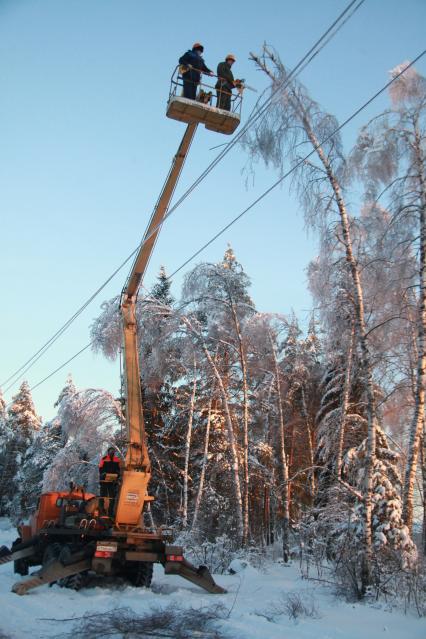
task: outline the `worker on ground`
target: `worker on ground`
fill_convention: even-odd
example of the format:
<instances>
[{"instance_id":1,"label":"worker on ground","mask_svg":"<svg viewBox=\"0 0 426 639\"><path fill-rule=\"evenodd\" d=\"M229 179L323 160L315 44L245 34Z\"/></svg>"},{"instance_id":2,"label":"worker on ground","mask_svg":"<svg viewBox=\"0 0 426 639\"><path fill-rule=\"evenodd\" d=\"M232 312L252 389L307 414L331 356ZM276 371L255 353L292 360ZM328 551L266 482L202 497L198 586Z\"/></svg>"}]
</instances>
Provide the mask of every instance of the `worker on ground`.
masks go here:
<instances>
[{"instance_id":1,"label":"worker on ground","mask_svg":"<svg viewBox=\"0 0 426 639\"><path fill-rule=\"evenodd\" d=\"M104 498L107 498L108 506L107 510L111 517L114 511L114 506L121 469L121 460L115 453L115 447L109 447L106 455L101 458L99 465L100 494L101 500L100 499L101 508L104 509Z\"/></svg>"},{"instance_id":2,"label":"worker on ground","mask_svg":"<svg viewBox=\"0 0 426 639\"><path fill-rule=\"evenodd\" d=\"M215 86L217 93L217 107L229 111L231 110L232 89L236 86L238 81L235 81L231 68L236 60L235 56L229 53L226 57L224 62L219 63L217 70L218 81Z\"/></svg>"},{"instance_id":3,"label":"worker on ground","mask_svg":"<svg viewBox=\"0 0 426 639\"><path fill-rule=\"evenodd\" d=\"M187 51L184 55L179 58L179 64L183 66L181 73L183 80L183 97L190 99L195 100L202 73L212 76L215 74L207 67L202 56L204 49L203 45L197 42L193 45L192 49Z\"/></svg>"}]
</instances>

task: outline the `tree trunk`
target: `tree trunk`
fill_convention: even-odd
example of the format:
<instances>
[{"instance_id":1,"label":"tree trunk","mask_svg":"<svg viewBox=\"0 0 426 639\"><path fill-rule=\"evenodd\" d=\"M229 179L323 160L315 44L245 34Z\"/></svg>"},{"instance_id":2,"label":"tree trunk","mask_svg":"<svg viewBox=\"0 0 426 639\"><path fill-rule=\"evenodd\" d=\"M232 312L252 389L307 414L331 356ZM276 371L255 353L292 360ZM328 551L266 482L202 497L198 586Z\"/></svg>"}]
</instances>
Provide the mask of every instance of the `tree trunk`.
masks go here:
<instances>
[{"instance_id":1,"label":"tree trunk","mask_svg":"<svg viewBox=\"0 0 426 639\"><path fill-rule=\"evenodd\" d=\"M222 378L214 360L209 352L207 347L201 335L192 325L188 317L182 316L182 320L192 334L196 337L217 381L218 389L222 398L224 409L228 438L229 447L231 458L231 468L236 511L237 536L240 544L242 544L243 538L243 511L241 490L239 474L239 464L237 446L235 439L230 409L227 395Z\"/></svg>"},{"instance_id":2,"label":"tree trunk","mask_svg":"<svg viewBox=\"0 0 426 639\"><path fill-rule=\"evenodd\" d=\"M301 395L302 393L302 405L301 409L302 415L304 419L307 432L307 439L309 456L309 460L311 468L309 475L310 490L312 501L315 499L316 487L316 482L314 466L314 438L313 429L311 426L311 421L309 418L306 402L305 390L302 385Z\"/></svg>"},{"instance_id":3,"label":"tree trunk","mask_svg":"<svg viewBox=\"0 0 426 639\"><path fill-rule=\"evenodd\" d=\"M242 545L244 536L243 513L243 508L241 491L239 473L239 463L237 449L230 410L227 396L221 376L214 361L209 352L205 344L203 344L203 351L215 375L224 406L225 418L227 429L231 458L231 463L233 480L233 484L236 506L237 528L237 534L240 542Z\"/></svg>"},{"instance_id":4,"label":"tree trunk","mask_svg":"<svg viewBox=\"0 0 426 639\"><path fill-rule=\"evenodd\" d=\"M364 497L365 514L364 523L364 535L365 551L363 575L363 591L371 581L371 567L373 550L372 545L372 509L373 475L375 465L376 443L376 422L374 392L371 361L367 340L364 306L364 301L359 268L353 252L348 213L344 202L340 185L329 159L325 153L311 125L308 114L298 96L290 90L285 91L286 97L299 119L314 150L323 166L338 209L343 242L345 249L346 259L353 286L353 300L355 315L355 325L361 351L361 361L364 377L368 425L367 444L367 467L365 476ZM276 82L275 78L261 59L251 54L252 59ZM277 63L271 53L270 58Z\"/></svg>"},{"instance_id":5,"label":"tree trunk","mask_svg":"<svg viewBox=\"0 0 426 639\"><path fill-rule=\"evenodd\" d=\"M203 458L201 471L199 484L195 502L193 519L192 524L192 530L195 530L199 513L204 487L205 478L206 470L208 459L208 454L210 430L211 418L212 411L213 395L209 400L207 420L204 442ZM214 387L211 392L214 393Z\"/></svg>"},{"instance_id":6,"label":"tree trunk","mask_svg":"<svg viewBox=\"0 0 426 639\"><path fill-rule=\"evenodd\" d=\"M421 145L421 137L417 126L415 126L415 135L414 152L418 175L420 191L419 196L420 203L419 210L420 253L419 258L419 301L418 334L417 338L418 350L417 375L416 382L415 410L410 432L409 446L407 460L404 484L404 492L403 515L405 522L411 533L413 522L413 508L414 490L421 433L424 425L425 411L426 358L426 180L424 172L425 165Z\"/></svg>"},{"instance_id":7,"label":"tree trunk","mask_svg":"<svg viewBox=\"0 0 426 639\"><path fill-rule=\"evenodd\" d=\"M345 426L349 403L351 383L351 372L353 356L355 334L354 325L352 322L351 331L346 360L346 366L342 400L341 417L336 458L336 476L341 480L342 468L343 452L345 432Z\"/></svg>"},{"instance_id":8,"label":"tree trunk","mask_svg":"<svg viewBox=\"0 0 426 639\"><path fill-rule=\"evenodd\" d=\"M183 512L182 523L184 528L186 528L188 521L188 490L189 468L190 446L191 448L192 429L197 381L196 374L197 372L195 356L194 358L194 370L193 385L190 402L188 423L185 441L185 459L184 470L183 493Z\"/></svg>"},{"instance_id":9,"label":"tree trunk","mask_svg":"<svg viewBox=\"0 0 426 639\"><path fill-rule=\"evenodd\" d=\"M234 303L231 300L231 308L238 341L240 360L242 375L243 397L243 546L247 545L249 532L249 475L248 452L248 429L249 419L248 396L247 369L246 360L240 326Z\"/></svg>"},{"instance_id":10,"label":"tree trunk","mask_svg":"<svg viewBox=\"0 0 426 639\"><path fill-rule=\"evenodd\" d=\"M334 173L331 165L310 125L307 115L304 113L303 106L299 104L302 114L301 120L309 139L325 169L338 208L343 242L345 248L346 260L352 280L353 288L353 301L355 313L355 325L361 351L361 361L364 377L364 385L366 396L368 428L367 437L367 471L365 476L364 497L365 518L364 523L364 535L365 551L362 588L364 592L371 581L371 571L373 550L372 543L372 509L373 477L376 455L376 421L374 391L371 361L367 339L363 294L359 268L353 252L348 213L342 195L340 185Z\"/></svg>"},{"instance_id":11,"label":"tree trunk","mask_svg":"<svg viewBox=\"0 0 426 639\"><path fill-rule=\"evenodd\" d=\"M283 539L283 557L284 563L288 563L290 555L289 548L290 507L289 473L285 447L285 440L284 417L282 403L280 380L280 375L277 357L272 337L269 332L269 337L273 358L275 377L277 400L277 405L279 421L279 452L281 465L282 487L281 493L283 513L282 529Z\"/></svg>"}]
</instances>

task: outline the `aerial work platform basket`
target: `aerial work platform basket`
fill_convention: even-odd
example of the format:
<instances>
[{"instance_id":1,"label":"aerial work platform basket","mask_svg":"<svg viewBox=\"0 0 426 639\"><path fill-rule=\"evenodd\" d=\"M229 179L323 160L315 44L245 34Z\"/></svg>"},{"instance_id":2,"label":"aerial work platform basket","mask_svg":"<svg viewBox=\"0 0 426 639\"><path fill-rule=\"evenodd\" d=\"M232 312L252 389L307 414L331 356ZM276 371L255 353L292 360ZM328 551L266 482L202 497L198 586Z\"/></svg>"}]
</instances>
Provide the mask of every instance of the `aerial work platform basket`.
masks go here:
<instances>
[{"instance_id":1,"label":"aerial work platform basket","mask_svg":"<svg viewBox=\"0 0 426 639\"><path fill-rule=\"evenodd\" d=\"M217 132L227 134L232 134L236 130L240 123L240 119L242 100L242 91L236 94L231 96L231 110L229 111L213 106L213 100L216 101L216 91L215 87L201 82L198 86L197 96L195 100L183 97L183 79L177 66L172 77L166 115L170 118L187 123L187 124L196 123L204 124L207 129Z\"/></svg>"}]
</instances>

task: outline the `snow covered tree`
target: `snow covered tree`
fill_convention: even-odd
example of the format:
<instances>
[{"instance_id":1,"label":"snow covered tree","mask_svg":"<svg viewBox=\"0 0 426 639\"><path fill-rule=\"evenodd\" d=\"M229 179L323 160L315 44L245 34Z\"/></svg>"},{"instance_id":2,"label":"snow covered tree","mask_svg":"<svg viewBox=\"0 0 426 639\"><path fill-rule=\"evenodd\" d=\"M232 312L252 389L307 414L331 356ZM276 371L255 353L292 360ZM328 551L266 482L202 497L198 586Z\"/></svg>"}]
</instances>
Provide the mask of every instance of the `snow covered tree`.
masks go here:
<instances>
[{"instance_id":1,"label":"snow covered tree","mask_svg":"<svg viewBox=\"0 0 426 639\"><path fill-rule=\"evenodd\" d=\"M379 198L388 197L392 224L397 223L403 232L399 239L400 245L408 249L411 245L418 246L418 291L416 330L417 372L415 386L415 404L410 433L409 446L404 483L404 518L410 530L413 522L413 496L419 449L425 418L426 351L426 80L413 67L407 68L407 62L390 71L394 81L389 90L393 106L362 129L353 156L353 161L366 185L367 199L373 203ZM406 277L405 284L407 293L412 290L412 283Z\"/></svg>"},{"instance_id":2,"label":"snow covered tree","mask_svg":"<svg viewBox=\"0 0 426 639\"><path fill-rule=\"evenodd\" d=\"M0 423L2 423L5 421L6 415L6 403L4 399L2 392L0 388Z\"/></svg>"},{"instance_id":3,"label":"snow covered tree","mask_svg":"<svg viewBox=\"0 0 426 639\"><path fill-rule=\"evenodd\" d=\"M199 264L186 276L183 291L183 299L187 307L186 312L195 315L202 330L204 348L209 350L210 365L212 365L212 353L222 352L222 360L227 362L227 383L234 386L234 393L241 395L241 415L234 415L241 420L241 440L243 476L243 520L242 543L247 545L249 533L249 446L248 442L249 430L249 383L247 373L247 357L243 326L248 317L254 313L253 303L248 293L248 289L250 282L242 267L237 261L232 248L228 247L222 262L215 264ZM237 451L233 462L236 483L239 472L239 464ZM231 370L233 375L228 375Z\"/></svg>"},{"instance_id":4,"label":"snow covered tree","mask_svg":"<svg viewBox=\"0 0 426 639\"><path fill-rule=\"evenodd\" d=\"M174 299L171 293L171 283L170 279L166 275L165 267L161 266L159 274L157 278L157 283L152 287L150 296L166 306L170 307L174 304Z\"/></svg>"},{"instance_id":5,"label":"snow covered tree","mask_svg":"<svg viewBox=\"0 0 426 639\"><path fill-rule=\"evenodd\" d=\"M56 424L60 429L63 444L53 458L52 462L46 469L43 476L43 490L67 490L71 481L86 488L89 492L98 493L98 464L101 456L120 434L122 423L121 405L107 391L95 389L87 389L78 391L69 377L66 384L57 401L58 411Z\"/></svg>"},{"instance_id":6,"label":"snow covered tree","mask_svg":"<svg viewBox=\"0 0 426 639\"><path fill-rule=\"evenodd\" d=\"M274 51L264 44L262 54L258 56L251 54L252 61L271 79L271 90L279 93L279 100L276 95L266 114L256 126L252 134L245 139L245 144L252 162L260 157L267 165L270 161L281 173L287 159L295 167L293 180L308 223L323 234L334 224L335 232L343 248L351 295L356 339L362 367L368 429L368 465L364 484L365 505L364 540L365 588L370 580L373 547L372 534L372 512L373 482L376 448L376 428L377 422L372 363L368 338L364 296L360 268L354 251L351 220L345 200L346 188L346 161L344 156L335 118L322 110L298 81L289 77L288 70ZM301 155L305 148L308 154L308 147L312 152L311 156L303 161Z\"/></svg>"},{"instance_id":7,"label":"snow covered tree","mask_svg":"<svg viewBox=\"0 0 426 639\"><path fill-rule=\"evenodd\" d=\"M0 389L0 484L2 481L3 473L5 472L6 468L5 469L7 457L6 453L7 449L8 441L10 437L10 433L7 427L6 422L6 404L2 393Z\"/></svg>"},{"instance_id":8,"label":"snow covered tree","mask_svg":"<svg viewBox=\"0 0 426 639\"><path fill-rule=\"evenodd\" d=\"M50 421L43 424L28 449L26 453L24 462L18 474L18 489L12 500L11 507L11 514L15 520L26 519L35 510L38 498L43 491L44 474L50 467L54 459L64 445L60 420L56 417Z\"/></svg>"},{"instance_id":9,"label":"snow covered tree","mask_svg":"<svg viewBox=\"0 0 426 639\"><path fill-rule=\"evenodd\" d=\"M12 498L19 492L20 484L22 480L21 472L29 449L33 442L36 435L40 428L41 420L36 413L28 383L24 380L17 394L12 398L12 402L7 411L6 425L7 433L6 445L4 451L5 459L0 480L0 505L2 512L6 514L10 514Z\"/></svg>"},{"instance_id":10,"label":"snow covered tree","mask_svg":"<svg viewBox=\"0 0 426 639\"><path fill-rule=\"evenodd\" d=\"M417 550L402 516L401 481L397 468L399 455L391 450L383 430L378 425L377 432L377 444L373 477L373 513L372 522L374 562L373 575L373 583L379 591L384 587L389 576L396 571L409 569L414 566L417 558ZM342 503L349 502L348 517L334 529L335 542L334 549L334 557L337 562L337 571L349 572L354 590L360 597L363 593L364 578L362 561L363 549L363 528L365 501L361 492L367 465L367 448L365 439L358 447L349 449L346 455L344 465L344 475L357 492L346 494L346 500L341 496Z\"/></svg>"}]
</instances>

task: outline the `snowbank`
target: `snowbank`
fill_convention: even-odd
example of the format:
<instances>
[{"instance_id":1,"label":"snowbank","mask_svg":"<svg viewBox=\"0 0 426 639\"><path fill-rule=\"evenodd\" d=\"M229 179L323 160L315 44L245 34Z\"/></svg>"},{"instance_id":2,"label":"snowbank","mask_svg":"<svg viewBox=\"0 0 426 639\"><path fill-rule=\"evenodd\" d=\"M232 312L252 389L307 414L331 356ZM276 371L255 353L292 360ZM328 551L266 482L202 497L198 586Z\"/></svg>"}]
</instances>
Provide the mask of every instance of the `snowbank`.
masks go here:
<instances>
[{"instance_id":1,"label":"snowbank","mask_svg":"<svg viewBox=\"0 0 426 639\"><path fill-rule=\"evenodd\" d=\"M221 623L222 630L227 632L230 638L243 639L354 639L384 636L388 639L426 639L426 620L396 611L387 611L384 605L349 604L336 599L326 586L302 580L295 565L285 569L281 564L271 564L265 574L248 567L233 575L217 575L215 580L229 590L226 595L209 595L179 577L166 576L160 566L155 567L152 590L138 589L124 584L111 587L97 586L78 592L62 589L56 585L51 588L44 586L22 597L10 592L11 586L20 576L14 575L11 563L0 567L0 589L2 605L0 631L12 639L47 639L73 629L73 618L78 618L85 614L102 613L118 607L130 607L140 615L154 607L182 606L195 609L221 603L231 612ZM290 620L287 613L274 615L274 620L269 620L271 608L279 610L288 593L298 593L302 600L314 601L318 618L301 618ZM9 544L16 538L16 533L5 520L0 520L0 544Z\"/></svg>"}]
</instances>

